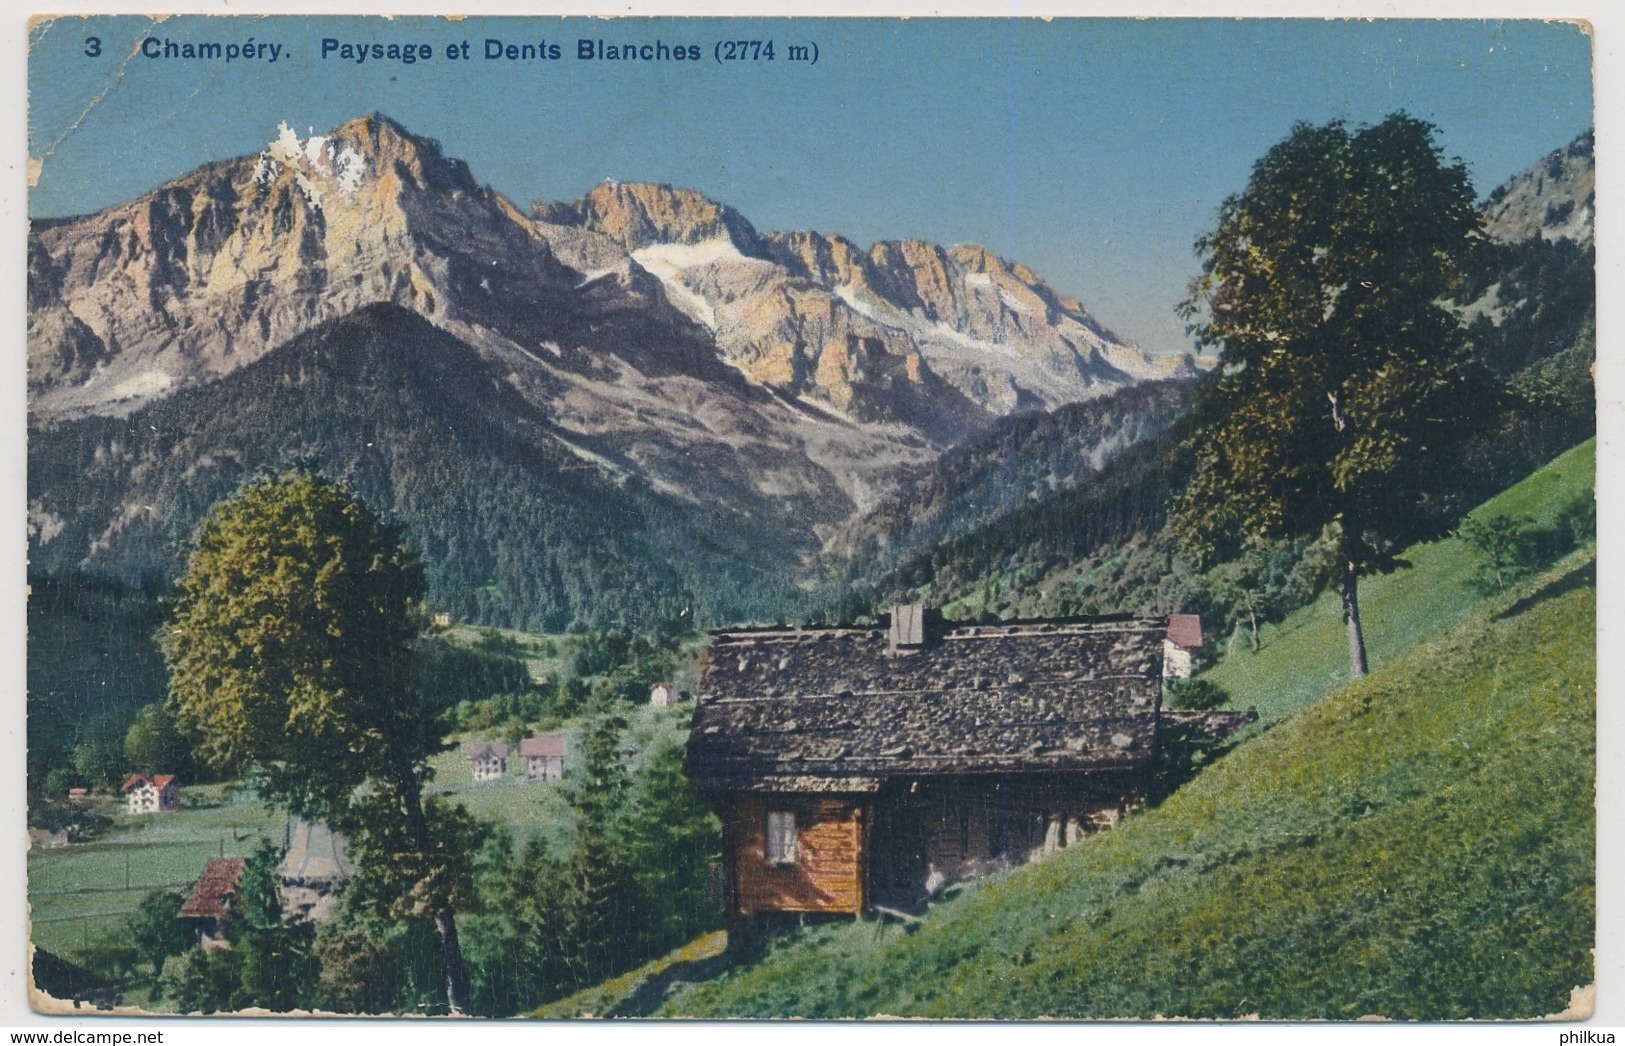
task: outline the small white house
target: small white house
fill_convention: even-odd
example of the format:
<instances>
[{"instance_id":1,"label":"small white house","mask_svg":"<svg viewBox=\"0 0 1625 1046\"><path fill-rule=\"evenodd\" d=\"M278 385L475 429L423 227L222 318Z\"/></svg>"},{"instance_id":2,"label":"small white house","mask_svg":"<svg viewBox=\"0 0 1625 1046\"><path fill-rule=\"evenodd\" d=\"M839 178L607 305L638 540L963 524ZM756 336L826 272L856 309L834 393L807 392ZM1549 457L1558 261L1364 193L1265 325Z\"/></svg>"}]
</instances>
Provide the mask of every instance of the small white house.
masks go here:
<instances>
[{"instance_id":1,"label":"small white house","mask_svg":"<svg viewBox=\"0 0 1625 1046\"><path fill-rule=\"evenodd\" d=\"M1164 645L1164 679L1171 680L1188 678L1193 674L1195 653L1202 646L1203 638L1200 616L1191 614L1169 615L1167 633Z\"/></svg>"},{"instance_id":2,"label":"small white house","mask_svg":"<svg viewBox=\"0 0 1625 1046\"><path fill-rule=\"evenodd\" d=\"M501 742L483 742L465 745L465 754L470 761L473 780L477 782L500 779L506 775L506 763L509 753L509 745Z\"/></svg>"},{"instance_id":3,"label":"small white house","mask_svg":"<svg viewBox=\"0 0 1625 1046\"><path fill-rule=\"evenodd\" d=\"M651 689L650 704L657 707L668 707L678 704L680 700L680 693L672 683L663 681L658 683Z\"/></svg>"},{"instance_id":4,"label":"small white house","mask_svg":"<svg viewBox=\"0 0 1625 1046\"><path fill-rule=\"evenodd\" d=\"M136 814L176 810L179 805L179 787L173 775L132 775L123 785L122 791L127 797L129 813Z\"/></svg>"},{"instance_id":5,"label":"small white house","mask_svg":"<svg viewBox=\"0 0 1625 1046\"><path fill-rule=\"evenodd\" d=\"M520 754L526 761L526 780L535 781L560 780L564 775L564 759L567 747L567 737L562 734L545 734L540 736L523 739L520 746Z\"/></svg>"}]
</instances>

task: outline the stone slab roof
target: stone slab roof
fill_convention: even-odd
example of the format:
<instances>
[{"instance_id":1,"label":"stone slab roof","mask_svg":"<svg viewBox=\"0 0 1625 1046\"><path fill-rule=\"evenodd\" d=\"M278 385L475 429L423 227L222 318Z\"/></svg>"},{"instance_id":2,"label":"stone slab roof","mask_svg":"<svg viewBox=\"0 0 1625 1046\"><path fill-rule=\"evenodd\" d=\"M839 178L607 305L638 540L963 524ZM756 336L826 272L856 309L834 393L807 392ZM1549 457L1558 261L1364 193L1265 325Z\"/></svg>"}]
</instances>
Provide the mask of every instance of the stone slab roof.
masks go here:
<instances>
[{"instance_id":1,"label":"stone slab roof","mask_svg":"<svg viewBox=\"0 0 1625 1046\"><path fill-rule=\"evenodd\" d=\"M714 635L701 683L688 752L689 776L701 790L874 791L887 777L1130 769L1140 766L1154 753L1167 618L962 626L940 629L919 649L898 650L886 629L847 628L729 632Z\"/></svg>"}]
</instances>

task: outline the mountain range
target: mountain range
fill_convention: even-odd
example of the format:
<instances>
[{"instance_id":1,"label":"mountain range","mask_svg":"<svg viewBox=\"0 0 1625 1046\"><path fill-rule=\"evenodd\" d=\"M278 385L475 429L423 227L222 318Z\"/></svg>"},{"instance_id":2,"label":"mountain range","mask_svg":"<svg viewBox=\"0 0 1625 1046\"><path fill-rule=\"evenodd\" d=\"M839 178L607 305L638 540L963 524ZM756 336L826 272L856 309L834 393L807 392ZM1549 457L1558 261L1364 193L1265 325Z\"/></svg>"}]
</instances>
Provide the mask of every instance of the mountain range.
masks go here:
<instances>
[{"instance_id":1,"label":"mountain range","mask_svg":"<svg viewBox=\"0 0 1625 1046\"><path fill-rule=\"evenodd\" d=\"M298 466L336 478L395 522L424 559L432 608L458 620L552 632L572 627L659 629L856 617L897 598L959 602L967 613L1123 611L1174 597L1157 591L1166 557L1154 535L1180 473L1179 430L1206 360L1147 355L1025 267L977 247L890 240L865 249L836 234L760 232L738 211L686 188L605 181L574 202L515 206L430 142L376 114L303 139L285 127L261 153L205 165L138 198L91 215L34 221L28 243L30 765L99 727L120 738L133 707L161 699L165 680L152 635L198 519L249 479ZM1517 431L1484 435L1498 449L1471 466L1501 485L1591 431L1595 334L1593 145L1589 132L1491 193L1483 208L1490 249L1455 295L1476 353L1532 403Z\"/></svg>"},{"instance_id":2,"label":"mountain range","mask_svg":"<svg viewBox=\"0 0 1625 1046\"><path fill-rule=\"evenodd\" d=\"M1191 378L1203 369L1189 356L1153 356L1116 334L1029 269L978 247L889 240L864 249L837 234L760 232L737 210L685 188L605 181L577 201L520 208L478 181L466 165L382 115L302 138L285 125L262 153L208 164L139 198L92 215L35 222L29 240L30 545L35 572L80 571L150 587L175 574L186 536L206 506L257 473L300 464L345 477L425 550L434 600L463 616L530 627L636 622L691 609L705 621L782 615L800 601L799 582L839 527L896 491L903 478L1013 417L1105 397L1149 380Z\"/></svg>"}]
</instances>

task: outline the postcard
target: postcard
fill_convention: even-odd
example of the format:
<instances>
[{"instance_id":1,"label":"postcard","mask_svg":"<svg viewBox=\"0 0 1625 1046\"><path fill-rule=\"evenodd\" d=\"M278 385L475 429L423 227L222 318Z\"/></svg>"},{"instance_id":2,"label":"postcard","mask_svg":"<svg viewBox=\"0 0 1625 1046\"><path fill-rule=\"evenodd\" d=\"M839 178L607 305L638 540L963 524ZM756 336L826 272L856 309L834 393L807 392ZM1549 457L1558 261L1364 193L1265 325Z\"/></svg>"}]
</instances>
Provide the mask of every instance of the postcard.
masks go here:
<instances>
[{"instance_id":1,"label":"postcard","mask_svg":"<svg viewBox=\"0 0 1625 1046\"><path fill-rule=\"evenodd\" d=\"M1583 22L1522 19L137 16L37 15L27 27L27 885L30 1006L52 1018L359 1015L491 1018L1418 1021L1587 1021L1597 999L1597 344L1594 38Z\"/></svg>"}]
</instances>

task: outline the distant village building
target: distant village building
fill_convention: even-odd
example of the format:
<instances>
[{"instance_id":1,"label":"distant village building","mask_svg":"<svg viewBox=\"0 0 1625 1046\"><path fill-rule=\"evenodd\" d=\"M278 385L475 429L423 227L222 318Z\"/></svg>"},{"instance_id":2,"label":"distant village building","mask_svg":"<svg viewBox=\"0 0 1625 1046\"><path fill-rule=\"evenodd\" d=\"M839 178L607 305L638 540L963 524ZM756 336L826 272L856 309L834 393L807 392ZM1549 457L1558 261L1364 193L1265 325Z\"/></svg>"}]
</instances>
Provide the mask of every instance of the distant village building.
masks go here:
<instances>
[{"instance_id":1,"label":"distant village building","mask_svg":"<svg viewBox=\"0 0 1625 1046\"><path fill-rule=\"evenodd\" d=\"M132 814L169 811L179 808L179 787L174 775L132 775L125 782L121 790L128 800L128 811Z\"/></svg>"},{"instance_id":2,"label":"distant village building","mask_svg":"<svg viewBox=\"0 0 1625 1046\"><path fill-rule=\"evenodd\" d=\"M725 897L731 920L771 912L857 913L866 909L909 907L953 881L1042 856L1117 822L1145 794L1157 746L1167 619L1069 620L950 627L922 606L894 611L889 626L724 632L713 635L689 741L687 772L725 825ZM1195 713L1202 728L1226 733L1249 715Z\"/></svg>"},{"instance_id":3,"label":"distant village building","mask_svg":"<svg viewBox=\"0 0 1625 1046\"><path fill-rule=\"evenodd\" d=\"M290 830L287 852L278 867L279 892L284 914L298 921L323 922L331 915L336 905L338 890L352 876L346 840L331 830L324 822L300 820Z\"/></svg>"},{"instance_id":4,"label":"distant village building","mask_svg":"<svg viewBox=\"0 0 1625 1046\"><path fill-rule=\"evenodd\" d=\"M1164 645L1164 678L1168 680L1189 678L1193 674L1195 654L1204 643L1200 616L1188 614L1175 614L1168 618L1167 636Z\"/></svg>"},{"instance_id":5,"label":"distant village building","mask_svg":"<svg viewBox=\"0 0 1625 1046\"><path fill-rule=\"evenodd\" d=\"M671 682L659 682L651 689L650 704L657 707L668 707L678 704L681 700L679 692Z\"/></svg>"},{"instance_id":6,"label":"distant village building","mask_svg":"<svg viewBox=\"0 0 1625 1046\"><path fill-rule=\"evenodd\" d=\"M506 775L507 761L510 750L508 744L501 742L483 742L465 745L464 751L470 763L473 780L477 782L500 779Z\"/></svg>"},{"instance_id":7,"label":"distant village building","mask_svg":"<svg viewBox=\"0 0 1625 1046\"><path fill-rule=\"evenodd\" d=\"M449 628L453 622L449 612L436 612L433 616L433 623L435 627L442 628Z\"/></svg>"},{"instance_id":8,"label":"distant village building","mask_svg":"<svg viewBox=\"0 0 1625 1046\"><path fill-rule=\"evenodd\" d=\"M244 859L236 857L208 859L201 875L179 911L178 917L192 926L197 933L200 947L207 951L228 949L230 945L224 935L225 923L230 915L237 888L245 867Z\"/></svg>"},{"instance_id":9,"label":"distant village building","mask_svg":"<svg viewBox=\"0 0 1625 1046\"><path fill-rule=\"evenodd\" d=\"M526 764L526 779L530 781L541 781L560 780L564 775L564 759L567 748L567 737L562 734L545 734L540 736L523 739L520 746L520 754Z\"/></svg>"},{"instance_id":10,"label":"distant village building","mask_svg":"<svg viewBox=\"0 0 1625 1046\"><path fill-rule=\"evenodd\" d=\"M67 829L50 830L42 828L28 828L28 837L31 846L52 849L67 847L70 843L70 837Z\"/></svg>"}]
</instances>

